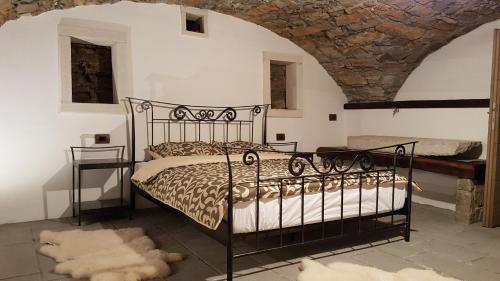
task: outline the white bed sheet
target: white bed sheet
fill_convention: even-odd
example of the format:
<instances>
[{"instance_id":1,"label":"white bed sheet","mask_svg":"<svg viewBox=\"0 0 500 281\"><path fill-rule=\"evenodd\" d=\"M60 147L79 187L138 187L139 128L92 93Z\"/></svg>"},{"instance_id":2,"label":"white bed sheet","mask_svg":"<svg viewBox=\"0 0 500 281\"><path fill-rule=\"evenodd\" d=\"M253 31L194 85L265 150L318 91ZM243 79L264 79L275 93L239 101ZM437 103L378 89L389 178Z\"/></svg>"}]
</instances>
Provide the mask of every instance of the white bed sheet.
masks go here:
<instances>
[{"instance_id":1,"label":"white bed sheet","mask_svg":"<svg viewBox=\"0 0 500 281\"><path fill-rule=\"evenodd\" d=\"M233 207L233 232L236 233L256 232L256 205L255 201L248 202L238 202ZM259 203L260 212L259 221L259 231L275 229L279 229L279 200L275 198L273 199L262 199ZM301 225L301 195L287 197L283 199L283 227L289 227ZM322 196L320 192L313 194L305 194L304 199L304 223L309 224L321 222L321 208ZM330 192L325 192L325 221L340 220L341 190ZM359 189L344 189L344 218L355 217L359 215ZM375 214L376 208L376 188L362 189L361 211L362 215L370 215ZM389 212L392 208L392 198L393 190L392 186L379 187L378 213ZM394 210L401 209L404 205L406 194L406 189L394 188Z\"/></svg>"}]
</instances>

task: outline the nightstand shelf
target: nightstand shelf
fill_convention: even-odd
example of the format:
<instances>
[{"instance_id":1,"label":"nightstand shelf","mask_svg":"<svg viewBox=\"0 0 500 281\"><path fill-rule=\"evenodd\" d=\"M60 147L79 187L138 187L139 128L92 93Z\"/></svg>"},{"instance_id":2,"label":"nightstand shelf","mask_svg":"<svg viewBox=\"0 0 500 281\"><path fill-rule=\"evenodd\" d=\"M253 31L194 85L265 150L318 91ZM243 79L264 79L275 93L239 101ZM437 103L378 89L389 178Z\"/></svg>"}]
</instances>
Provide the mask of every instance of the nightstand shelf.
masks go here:
<instances>
[{"instance_id":1,"label":"nightstand shelf","mask_svg":"<svg viewBox=\"0 0 500 281\"><path fill-rule=\"evenodd\" d=\"M109 199L90 201L82 201L81 208L81 210L82 214L94 212L99 211L115 210L119 210L126 209L128 205L128 202L121 199L121 198L118 198L114 199Z\"/></svg>"},{"instance_id":2,"label":"nightstand shelf","mask_svg":"<svg viewBox=\"0 0 500 281\"><path fill-rule=\"evenodd\" d=\"M81 225L81 220L82 214L100 213L106 211L125 210L126 206L128 206L128 202L124 201L124 185L123 187L124 168L130 168L132 162L123 158L124 146L109 146L107 147L71 147L73 162L72 168L73 182L73 195L72 193L73 204L72 209L74 218L78 214L78 225ZM120 197L116 199L107 199L92 201L81 201L81 194L82 171L89 170L97 170L100 169L117 169L119 173L118 181L118 185L120 189ZM75 148L84 151L89 151L93 152L111 150L116 149L121 151L119 158L99 159L85 159L75 160L74 153ZM76 194L78 194L78 201L76 201ZM77 175L77 181L74 180Z\"/></svg>"}]
</instances>

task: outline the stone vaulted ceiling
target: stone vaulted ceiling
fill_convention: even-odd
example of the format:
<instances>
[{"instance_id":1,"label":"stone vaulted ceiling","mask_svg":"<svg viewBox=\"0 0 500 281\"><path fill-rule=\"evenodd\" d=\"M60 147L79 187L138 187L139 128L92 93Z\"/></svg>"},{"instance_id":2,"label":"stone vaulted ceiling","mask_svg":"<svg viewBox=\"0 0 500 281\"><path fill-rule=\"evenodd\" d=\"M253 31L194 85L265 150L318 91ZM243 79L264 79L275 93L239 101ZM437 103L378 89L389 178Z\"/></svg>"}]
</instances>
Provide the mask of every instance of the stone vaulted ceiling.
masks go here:
<instances>
[{"instance_id":1,"label":"stone vaulted ceiling","mask_svg":"<svg viewBox=\"0 0 500 281\"><path fill-rule=\"evenodd\" d=\"M147 0L135 2L180 4L213 10L253 22L291 40L315 57L342 88L350 101L392 100L408 76L428 54L444 45L453 39L468 32L482 24L500 18L500 0L329 0L218 0L189 0L185 1L167 0ZM74 6L118 2L117 0L0 0L0 25L10 19L14 19L24 14L39 14L49 10L69 8Z\"/></svg>"}]
</instances>

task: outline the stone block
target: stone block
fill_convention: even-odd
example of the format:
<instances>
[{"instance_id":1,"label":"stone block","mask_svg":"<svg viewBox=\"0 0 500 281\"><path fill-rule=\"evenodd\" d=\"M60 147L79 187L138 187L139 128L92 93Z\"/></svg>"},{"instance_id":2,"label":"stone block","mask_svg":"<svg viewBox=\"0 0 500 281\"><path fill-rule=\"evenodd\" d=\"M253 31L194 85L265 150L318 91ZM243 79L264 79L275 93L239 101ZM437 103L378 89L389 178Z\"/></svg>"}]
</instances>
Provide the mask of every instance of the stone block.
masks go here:
<instances>
[{"instance_id":1,"label":"stone block","mask_svg":"<svg viewBox=\"0 0 500 281\"><path fill-rule=\"evenodd\" d=\"M422 37L425 33L425 30L417 27L410 26L400 23L396 22L386 21L377 26L376 30L392 35L392 36L405 38L411 40L415 40Z\"/></svg>"},{"instance_id":2,"label":"stone block","mask_svg":"<svg viewBox=\"0 0 500 281\"><path fill-rule=\"evenodd\" d=\"M477 185L474 191L474 202L476 206L481 206L481 208L484 204L484 189L485 191L484 185Z\"/></svg>"},{"instance_id":3,"label":"stone block","mask_svg":"<svg viewBox=\"0 0 500 281\"><path fill-rule=\"evenodd\" d=\"M335 20L336 24L339 26L343 26L355 23L362 22L364 19L363 15L362 15L358 13L358 14L345 15L337 17Z\"/></svg>"},{"instance_id":4,"label":"stone block","mask_svg":"<svg viewBox=\"0 0 500 281\"><path fill-rule=\"evenodd\" d=\"M309 26L301 28L290 29L289 31L292 35L297 36L304 36L313 34L321 32L329 29L333 26L327 21L322 21L324 22L319 22L314 25Z\"/></svg>"},{"instance_id":5,"label":"stone block","mask_svg":"<svg viewBox=\"0 0 500 281\"><path fill-rule=\"evenodd\" d=\"M455 217L457 221L469 224L477 222L482 219L484 198L484 185L481 185L469 179L458 179L457 182L456 205L456 210Z\"/></svg>"},{"instance_id":6,"label":"stone block","mask_svg":"<svg viewBox=\"0 0 500 281\"><path fill-rule=\"evenodd\" d=\"M11 2L10 0L0 0L0 14L3 11L10 9L12 7Z\"/></svg>"},{"instance_id":7,"label":"stone block","mask_svg":"<svg viewBox=\"0 0 500 281\"><path fill-rule=\"evenodd\" d=\"M471 221L472 215L474 212L472 204L473 200L473 197L471 192L462 190L457 190L456 197L456 208L455 217L457 221L467 223L472 223Z\"/></svg>"},{"instance_id":8,"label":"stone block","mask_svg":"<svg viewBox=\"0 0 500 281\"><path fill-rule=\"evenodd\" d=\"M366 79L360 74L359 73L348 70L342 70L344 71L337 72L336 75L335 75L339 82L343 84L352 85L366 85L367 83Z\"/></svg>"},{"instance_id":9,"label":"stone block","mask_svg":"<svg viewBox=\"0 0 500 281\"><path fill-rule=\"evenodd\" d=\"M408 14L409 13L415 16L424 17L433 15L435 13L434 10L431 9L426 7L427 6L419 5L418 4L408 10Z\"/></svg>"},{"instance_id":10,"label":"stone block","mask_svg":"<svg viewBox=\"0 0 500 281\"><path fill-rule=\"evenodd\" d=\"M471 192L474 190L475 186L473 180L467 179L458 179L457 182L457 188L458 190L462 190Z\"/></svg>"},{"instance_id":11,"label":"stone block","mask_svg":"<svg viewBox=\"0 0 500 281\"><path fill-rule=\"evenodd\" d=\"M383 36L378 32L370 31L365 31L349 37L346 41L350 44L357 45L361 45L366 44L378 39Z\"/></svg>"},{"instance_id":12,"label":"stone block","mask_svg":"<svg viewBox=\"0 0 500 281\"><path fill-rule=\"evenodd\" d=\"M367 29L371 28L375 26L379 23L379 21L373 20L366 20L368 21L364 21L348 25L347 26L348 29L354 31L358 31Z\"/></svg>"},{"instance_id":13,"label":"stone block","mask_svg":"<svg viewBox=\"0 0 500 281\"><path fill-rule=\"evenodd\" d=\"M411 3L412 2L405 0L388 0L384 3L395 6L401 9L405 9L409 7Z\"/></svg>"},{"instance_id":14,"label":"stone block","mask_svg":"<svg viewBox=\"0 0 500 281\"><path fill-rule=\"evenodd\" d=\"M433 1L434 0L416 0L416 2L421 3L419 4L425 5Z\"/></svg>"},{"instance_id":15,"label":"stone block","mask_svg":"<svg viewBox=\"0 0 500 281\"><path fill-rule=\"evenodd\" d=\"M437 20L433 23L433 27L439 30L444 31L451 31L455 29L456 28L456 24L451 24L441 20Z\"/></svg>"},{"instance_id":16,"label":"stone block","mask_svg":"<svg viewBox=\"0 0 500 281\"><path fill-rule=\"evenodd\" d=\"M35 3L31 3L33 4L22 4L17 6L15 10L16 10L17 13L22 15L23 14L30 14L36 12L38 8L38 5Z\"/></svg>"}]
</instances>

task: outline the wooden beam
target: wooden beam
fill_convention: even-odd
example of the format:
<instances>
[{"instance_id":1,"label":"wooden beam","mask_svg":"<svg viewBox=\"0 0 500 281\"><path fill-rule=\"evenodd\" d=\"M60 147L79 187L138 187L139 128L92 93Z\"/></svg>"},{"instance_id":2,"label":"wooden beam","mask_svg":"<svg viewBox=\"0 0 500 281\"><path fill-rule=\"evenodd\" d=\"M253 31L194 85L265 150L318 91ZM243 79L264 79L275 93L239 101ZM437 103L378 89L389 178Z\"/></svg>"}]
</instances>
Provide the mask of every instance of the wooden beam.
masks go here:
<instances>
[{"instance_id":1,"label":"wooden beam","mask_svg":"<svg viewBox=\"0 0 500 281\"><path fill-rule=\"evenodd\" d=\"M344 104L344 109L348 110L365 109L392 109L399 108L397 109L410 108L489 108L490 99L456 99L454 100L421 100L401 101L379 102L350 103Z\"/></svg>"}]
</instances>

